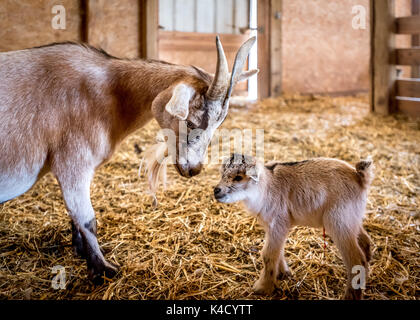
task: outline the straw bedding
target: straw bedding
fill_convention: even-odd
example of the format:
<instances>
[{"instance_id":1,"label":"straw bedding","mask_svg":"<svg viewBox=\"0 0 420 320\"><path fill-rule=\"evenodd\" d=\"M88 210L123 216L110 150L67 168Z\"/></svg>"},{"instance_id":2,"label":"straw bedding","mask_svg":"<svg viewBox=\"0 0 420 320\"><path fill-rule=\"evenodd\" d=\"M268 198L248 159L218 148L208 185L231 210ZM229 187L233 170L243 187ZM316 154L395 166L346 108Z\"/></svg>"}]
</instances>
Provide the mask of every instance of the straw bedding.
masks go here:
<instances>
[{"instance_id":1,"label":"straw bedding","mask_svg":"<svg viewBox=\"0 0 420 320\"><path fill-rule=\"evenodd\" d=\"M91 188L92 201L98 220L98 238L106 253L107 259L122 266L120 272L115 279L96 288L87 281L86 263L72 255L70 222L65 210L58 185L50 173L25 195L0 205L0 299L253 299L258 298L281 299L337 299L344 293L346 274L340 255L328 236L325 252L322 230L298 227L291 232L286 245L286 256L294 276L284 281L276 293L269 297L254 296L251 288L262 266L259 254L263 245L263 231L253 218L249 217L241 206L216 203L212 196L212 188L219 178L217 165L208 166L200 175L189 180L180 177L172 166L168 166L168 183L166 191L159 190L157 196L159 204L154 208L146 177L139 178L137 174L142 155L135 151L135 143L144 151L155 142L157 124L153 121L124 142L112 160L98 170ZM223 128L265 128L265 160L293 161L320 156L335 157L354 163L362 157L372 155L376 168L376 176L370 192L366 215L365 227L375 244L370 276L365 294L366 299L418 299L420 283L420 233L419 218L420 192L420 123L401 116L381 116L370 114L366 97L307 97L291 95L276 99L269 99L246 109L232 108ZM65 290L54 290L51 286L52 268L57 265L65 266L67 273L67 284Z\"/></svg>"}]
</instances>

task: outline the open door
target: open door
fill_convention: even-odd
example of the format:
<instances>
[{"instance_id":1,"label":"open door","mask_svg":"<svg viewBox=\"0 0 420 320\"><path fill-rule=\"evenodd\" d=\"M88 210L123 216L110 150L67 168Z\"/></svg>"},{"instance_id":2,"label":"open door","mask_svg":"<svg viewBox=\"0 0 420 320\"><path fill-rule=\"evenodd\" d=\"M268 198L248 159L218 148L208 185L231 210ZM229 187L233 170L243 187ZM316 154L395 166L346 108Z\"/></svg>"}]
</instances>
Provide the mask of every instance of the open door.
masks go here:
<instances>
[{"instance_id":1,"label":"open door","mask_svg":"<svg viewBox=\"0 0 420 320\"><path fill-rule=\"evenodd\" d=\"M173 63L198 66L209 72L214 73L217 59L215 41L216 34L220 36L230 68L232 67L235 55L241 44L251 36L250 19L250 0L202 0L198 1L192 0L159 0L159 42L158 47L159 59ZM249 86L247 81L236 85L233 96L249 97Z\"/></svg>"}]
</instances>

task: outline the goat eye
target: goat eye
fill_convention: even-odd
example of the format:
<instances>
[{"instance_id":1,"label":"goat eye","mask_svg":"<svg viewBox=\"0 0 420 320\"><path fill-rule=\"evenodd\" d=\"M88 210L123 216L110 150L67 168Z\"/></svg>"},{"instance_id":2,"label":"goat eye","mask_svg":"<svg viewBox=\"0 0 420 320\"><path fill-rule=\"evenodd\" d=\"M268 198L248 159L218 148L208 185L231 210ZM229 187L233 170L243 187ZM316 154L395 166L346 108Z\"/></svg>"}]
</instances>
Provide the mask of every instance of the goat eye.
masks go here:
<instances>
[{"instance_id":1,"label":"goat eye","mask_svg":"<svg viewBox=\"0 0 420 320\"><path fill-rule=\"evenodd\" d=\"M238 175L234 177L233 181L239 182L240 181L244 178L243 177L239 175Z\"/></svg>"},{"instance_id":2,"label":"goat eye","mask_svg":"<svg viewBox=\"0 0 420 320\"><path fill-rule=\"evenodd\" d=\"M195 126L194 123L188 120L187 121L187 127L191 129L194 129Z\"/></svg>"}]
</instances>

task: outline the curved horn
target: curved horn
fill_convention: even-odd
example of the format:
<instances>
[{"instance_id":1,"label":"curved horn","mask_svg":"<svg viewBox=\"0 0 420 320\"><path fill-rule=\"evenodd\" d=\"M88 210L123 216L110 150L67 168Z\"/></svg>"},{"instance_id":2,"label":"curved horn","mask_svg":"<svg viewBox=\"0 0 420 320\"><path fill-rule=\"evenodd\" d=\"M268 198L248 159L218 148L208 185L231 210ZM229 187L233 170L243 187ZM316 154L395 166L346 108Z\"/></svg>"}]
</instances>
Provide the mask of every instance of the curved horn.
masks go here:
<instances>
[{"instance_id":1,"label":"curved horn","mask_svg":"<svg viewBox=\"0 0 420 320\"><path fill-rule=\"evenodd\" d=\"M244 43L242 45L238 51L236 55L233 67L230 81L229 86L225 100L229 98L231 94L233 87L238 81L239 80L247 58L249 52L254 44L256 40L255 36L249 39Z\"/></svg>"},{"instance_id":2,"label":"curved horn","mask_svg":"<svg viewBox=\"0 0 420 320\"><path fill-rule=\"evenodd\" d=\"M224 95L229 84L229 75L228 66L226 58L219 36L216 37L217 57L217 61L216 72L212 83L207 91L206 96L209 100L217 100L223 98Z\"/></svg>"}]
</instances>

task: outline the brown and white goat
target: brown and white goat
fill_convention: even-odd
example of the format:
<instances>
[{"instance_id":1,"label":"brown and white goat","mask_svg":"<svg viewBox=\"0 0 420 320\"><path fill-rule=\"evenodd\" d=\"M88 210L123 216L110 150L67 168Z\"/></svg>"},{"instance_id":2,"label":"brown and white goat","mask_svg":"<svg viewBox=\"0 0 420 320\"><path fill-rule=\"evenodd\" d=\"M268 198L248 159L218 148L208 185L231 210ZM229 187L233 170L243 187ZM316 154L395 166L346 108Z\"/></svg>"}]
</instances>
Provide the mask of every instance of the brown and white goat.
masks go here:
<instances>
[{"instance_id":1,"label":"brown and white goat","mask_svg":"<svg viewBox=\"0 0 420 320\"><path fill-rule=\"evenodd\" d=\"M266 231L266 240L262 255L264 266L259 279L254 286L254 292L261 294L271 294L277 281L290 274L284 255L284 246L288 232L294 226L324 227L339 249L347 269L348 279L345 299L360 299L362 295L361 289L352 287L353 266L363 267L366 275L368 271L368 263L371 257L371 241L362 224L366 204L368 188L373 178L373 165L370 160L357 163L355 168L340 159L319 158L298 162L281 163L273 162L263 165L252 157L234 154L221 167L221 180L214 190L215 197L219 202L228 203L242 201L251 213L256 216Z\"/></svg>"},{"instance_id":2,"label":"brown and white goat","mask_svg":"<svg viewBox=\"0 0 420 320\"><path fill-rule=\"evenodd\" d=\"M89 274L92 280L100 282L104 273L109 277L117 273L117 268L106 261L100 249L96 236L96 221L90 198L90 185L96 168L108 160L118 145L126 136L145 125L152 118L156 119L160 127L173 130L177 138L177 149L176 167L182 176L190 177L200 173L205 152L216 128L222 123L228 112L229 98L233 87L236 83L256 74L258 70L242 71L249 51L256 39L252 37L242 45L237 54L231 73L229 73L226 58L218 36L216 42L218 61L214 76L196 67L175 65L159 61L143 60L126 60L115 58L100 50L84 45L69 43L56 44L19 51L0 53L0 203L15 198L28 190L46 173L51 171L59 182L65 203L72 220L73 234L73 243L76 253L86 257ZM200 127L202 134L191 141L178 135L179 121L187 121L189 130Z\"/></svg>"}]
</instances>

